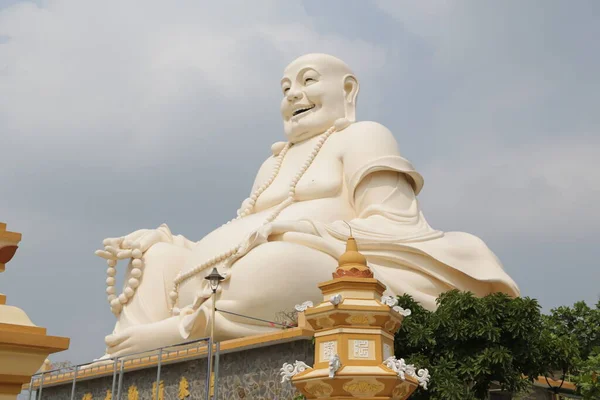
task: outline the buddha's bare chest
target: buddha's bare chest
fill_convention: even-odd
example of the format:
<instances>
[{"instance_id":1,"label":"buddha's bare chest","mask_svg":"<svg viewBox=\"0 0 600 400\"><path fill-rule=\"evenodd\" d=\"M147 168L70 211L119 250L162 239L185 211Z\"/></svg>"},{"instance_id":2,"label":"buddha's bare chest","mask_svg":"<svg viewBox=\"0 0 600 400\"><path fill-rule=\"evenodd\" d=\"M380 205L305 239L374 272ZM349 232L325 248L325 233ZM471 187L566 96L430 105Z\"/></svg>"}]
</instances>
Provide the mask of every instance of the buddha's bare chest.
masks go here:
<instances>
[{"instance_id":1,"label":"buddha's bare chest","mask_svg":"<svg viewBox=\"0 0 600 400\"><path fill-rule=\"evenodd\" d=\"M333 197L341 193L343 185L343 166L337 154L332 151L330 147L324 146L298 182L296 188L294 198L298 201L305 201ZM284 201L289 195L290 186L293 180L299 173L309 158L313 146L300 146L291 148L285 156L275 179L268 189L260 195L255 207L255 211L260 211L271 207ZM275 160L271 159L270 165L266 165L268 174L265 174L259 178L266 181L275 169Z\"/></svg>"}]
</instances>

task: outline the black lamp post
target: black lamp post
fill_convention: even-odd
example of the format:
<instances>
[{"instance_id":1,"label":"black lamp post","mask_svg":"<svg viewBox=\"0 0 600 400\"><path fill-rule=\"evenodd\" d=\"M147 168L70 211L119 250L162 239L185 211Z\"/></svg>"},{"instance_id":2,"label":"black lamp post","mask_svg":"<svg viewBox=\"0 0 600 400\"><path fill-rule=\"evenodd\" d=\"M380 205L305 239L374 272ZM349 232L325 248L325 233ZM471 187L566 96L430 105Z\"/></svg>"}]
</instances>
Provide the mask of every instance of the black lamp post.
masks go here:
<instances>
[{"instance_id":1,"label":"black lamp post","mask_svg":"<svg viewBox=\"0 0 600 400\"><path fill-rule=\"evenodd\" d=\"M221 281L225 279L222 275L220 275L217 269L213 267L213 269L209 275L204 278L209 281L209 284L212 291L212 312L211 323L210 346L212 347L214 340L215 315L216 313L216 292L219 286ZM211 399L215 393L213 388L214 382L214 372L211 372L211 387L210 393ZM211 367L211 371L214 369L214 354L210 359Z\"/></svg>"},{"instance_id":2,"label":"black lamp post","mask_svg":"<svg viewBox=\"0 0 600 400\"><path fill-rule=\"evenodd\" d=\"M555 398L559 400L559 394L562 387L565 381L565 375L564 370L562 376L560 383L560 385L556 386L552 385L549 380L547 376L544 376L546 382L548 386L553 393ZM554 380L553 380L553 381L557 382Z\"/></svg>"},{"instance_id":3,"label":"black lamp post","mask_svg":"<svg viewBox=\"0 0 600 400\"><path fill-rule=\"evenodd\" d=\"M216 292L219 286L221 281L225 279L222 275L219 274L217 268L213 268L213 269L209 275L204 278L209 281L210 287L212 291L212 307L211 330L211 344L214 340L215 313L216 309Z\"/></svg>"}]
</instances>

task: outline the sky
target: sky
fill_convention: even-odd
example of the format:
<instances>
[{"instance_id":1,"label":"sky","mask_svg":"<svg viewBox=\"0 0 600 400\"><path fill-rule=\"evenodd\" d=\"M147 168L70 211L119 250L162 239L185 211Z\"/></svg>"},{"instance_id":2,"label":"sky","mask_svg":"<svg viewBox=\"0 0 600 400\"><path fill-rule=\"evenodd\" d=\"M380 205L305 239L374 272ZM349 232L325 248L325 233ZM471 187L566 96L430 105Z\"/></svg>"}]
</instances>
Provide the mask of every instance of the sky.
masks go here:
<instances>
[{"instance_id":1,"label":"sky","mask_svg":"<svg viewBox=\"0 0 600 400\"><path fill-rule=\"evenodd\" d=\"M600 52L598 47L600 3L595 1L392 0L388 1L317 0L295 1L92 1L84 0L28 1L0 0L0 221L24 235L18 252L0 278L0 290L50 334L71 337L71 349L50 358L82 363L104 354L103 338L115 323L105 296L105 262L93 255L104 239L167 223L173 232L197 240L232 217L250 190L257 169L270 152L270 144L284 139L279 107L281 96L279 82L284 67L296 57L309 52L326 52L344 59L356 73L360 84L357 119L381 122L395 134L402 154L425 176L425 187L419 197L426 219L436 230L469 232L482 238L495 253L526 296L537 298L545 311L581 300L595 304L600 294L599 241L600 205Z\"/></svg>"}]
</instances>

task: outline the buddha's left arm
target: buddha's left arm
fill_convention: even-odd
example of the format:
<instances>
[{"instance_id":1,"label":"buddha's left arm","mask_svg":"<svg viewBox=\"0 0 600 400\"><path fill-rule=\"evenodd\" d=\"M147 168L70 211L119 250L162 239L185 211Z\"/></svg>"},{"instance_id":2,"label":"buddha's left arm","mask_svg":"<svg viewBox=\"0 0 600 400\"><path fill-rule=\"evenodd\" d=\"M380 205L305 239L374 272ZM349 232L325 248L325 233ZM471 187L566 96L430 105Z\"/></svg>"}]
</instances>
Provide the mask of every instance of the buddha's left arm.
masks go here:
<instances>
[{"instance_id":1,"label":"buddha's left arm","mask_svg":"<svg viewBox=\"0 0 600 400\"><path fill-rule=\"evenodd\" d=\"M346 223L351 225L355 236L388 238L392 240L411 239L431 231L420 212L416 196L422 185L423 181L420 175L407 160L400 156L396 140L388 129L379 124L371 122L360 122L352 125L340 134L344 141L342 156L345 183L347 188L349 202L355 211L355 217L348 221L337 221L327 224L317 221L297 221L286 224L285 221L277 224L276 234L291 232L311 233L320 236L332 235L340 239L349 233Z\"/></svg>"}]
</instances>

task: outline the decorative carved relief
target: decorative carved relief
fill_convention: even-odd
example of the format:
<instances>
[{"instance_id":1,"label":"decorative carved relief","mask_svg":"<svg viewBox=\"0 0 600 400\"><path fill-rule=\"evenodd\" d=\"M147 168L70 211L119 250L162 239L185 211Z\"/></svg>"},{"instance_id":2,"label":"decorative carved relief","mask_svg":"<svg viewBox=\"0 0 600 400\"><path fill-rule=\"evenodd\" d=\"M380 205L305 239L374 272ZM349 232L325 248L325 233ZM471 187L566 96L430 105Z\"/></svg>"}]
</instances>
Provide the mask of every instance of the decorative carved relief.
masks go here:
<instances>
[{"instance_id":1,"label":"decorative carved relief","mask_svg":"<svg viewBox=\"0 0 600 400\"><path fill-rule=\"evenodd\" d=\"M329 363L329 378L333 378L334 377L336 372L340 369L341 365L341 361L339 356L340 355L336 354L330 358Z\"/></svg>"},{"instance_id":2,"label":"decorative carved relief","mask_svg":"<svg viewBox=\"0 0 600 400\"><path fill-rule=\"evenodd\" d=\"M329 341L321 343L321 361L323 361L330 360L333 355L337 354L337 341Z\"/></svg>"},{"instance_id":3,"label":"decorative carved relief","mask_svg":"<svg viewBox=\"0 0 600 400\"><path fill-rule=\"evenodd\" d=\"M374 322L374 318L368 316L363 314L355 314L353 315L352 315L348 318L346 320L349 324L358 325L369 325Z\"/></svg>"},{"instance_id":4,"label":"decorative carved relief","mask_svg":"<svg viewBox=\"0 0 600 400\"><path fill-rule=\"evenodd\" d=\"M112 394L111 390L107 390L106 392L106 396L105 396L104 400L112 400Z\"/></svg>"},{"instance_id":5,"label":"decorative carved relief","mask_svg":"<svg viewBox=\"0 0 600 400\"><path fill-rule=\"evenodd\" d=\"M342 300L342 296L341 294L337 294L335 295L330 297L330 300L329 300L332 305L337 306Z\"/></svg>"},{"instance_id":6,"label":"decorative carved relief","mask_svg":"<svg viewBox=\"0 0 600 400\"><path fill-rule=\"evenodd\" d=\"M179 400L183 400L190 396L191 395L189 391L189 383L185 377L181 377L179 384L178 393L178 398Z\"/></svg>"},{"instance_id":7,"label":"decorative carved relief","mask_svg":"<svg viewBox=\"0 0 600 400\"><path fill-rule=\"evenodd\" d=\"M381 302L386 305L390 307L393 307L398 305L398 301L396 297L392 296L384 296L381 298Z\"/></svg>"},{"instance_id":8,"label":"decorative carved relief","mask_svg":"<svg viewBox=\"0 0 600 400\"><path fill-rule=\"evenodd\" d=\"M157 397L157 393L156 382L153 382L152 389L152 399L155 400L164 400L164 381L161 380L159 383L158 398Z\"/></svg>"},{"instance_id":9,"label":"decorative carved relief","mask_svg":"<svg viewBox=\"0 0 600 400\"><path fill-rule=\"evenodd\" d=\"M82 400L93 400L92 394L91 393L87 393L83 395Z\"/></svg>"},{"instance_id":10,"label":"decorative carved relief","mask_svg":"<svg viewBox=\"0 0 600 400\"><path fill-rule=\"evenodd\" d=\"M280 370L280 375L282 376L281 383L284 383L285 381L289 381L297 374L303 372L308 369L313 369L302 361L295 361L294 364L284 363Z\"/></svg>"},{"instance_id":11,"label":"decorative carved relief","mask_svg":"<svg viewBox=\"0 0 600 400\"><path fill-rule=\"evenodd\" d=\"M316 397L325 397L330 396L333 391L333 387L325 383L317 381L311 381L313 382L308 382L304 388L305 391L311 394Z\"/></svg>"},{"instance_id":12,"label":"decorative carved relief","mask_svg":"<svg viewBox=\"0 0 600 400\"><path fill-rule=\"evenodd\" d=\"M299 304L295 306L295 310L298 312L303 312L307 309L314 306L312 301L306 301L301 304Z\"/></svg>"},{"instance_id":13,"label":"decorative carved relief","mask_svg":"<svg viewBox=\"0 0 600 400\"><path fill-rule=\"evenodd\" d=\"M394 388L392 395L392 399L395 400L402 400L406 399L409 394L411 393L411 386L405 383L403 383L398 385Z\"/></svg>"},{"instance_id":14,"label":"decorative carved relief","mask_svg":"<svg viewBox=\"0 0 600 400\"><path fill-rule=\"evenodd\" d=\"M385 388L384 384L374 379L353 379L353 380L344 384L342 388L349 393L357 397L366 397L375 396L379 392Z\"/></svg>"},{"instance_id":15,"label":"decorative carved relief","mask_svg":"<svg viewBox=\"0 0 600 400\"><path fill-rule=\"evenodd\" d=\"M133 385L129 387L127 397L128 400L139 400L139 393L137 387L134 385Z\"/></svg>"},{"instance_id":16,"label":"decorative carved relief","mask_svg":"<svg viewBox=\"0 0 600 400\"><path fill-rule=\"evenodd\" d=\"M369 340L354 340L354 345L353 350L354 358L368 358L370 357L369 350Z\"/></svg>"},{"instance_id":17,"label":"decorative carved relief","mask_svg":"<svg viewBox=\"0 0 600 400\"><path fill-rule=\"evenodd\" d=\"M384 343L383 346L383 359L385 360L394 355L392 346L390 344Z\"/></svg>"},{"instance_id":18,"label":"decorative carved relief","mask_svg":"<svg viewBox=\"0 0 600 400\"><path fill-rule=\"evenodd\" d=\"M397 359L394 355L385 360L384 364L398 374L398 375L402 380L406 380L406 375L410 376L416 379L421 387L422 387L426 390L430 379L430 375L428 369L419 369L417 372L415 366L411 364L406 364L405 359Z\"/></svg>"}]
</instances>

